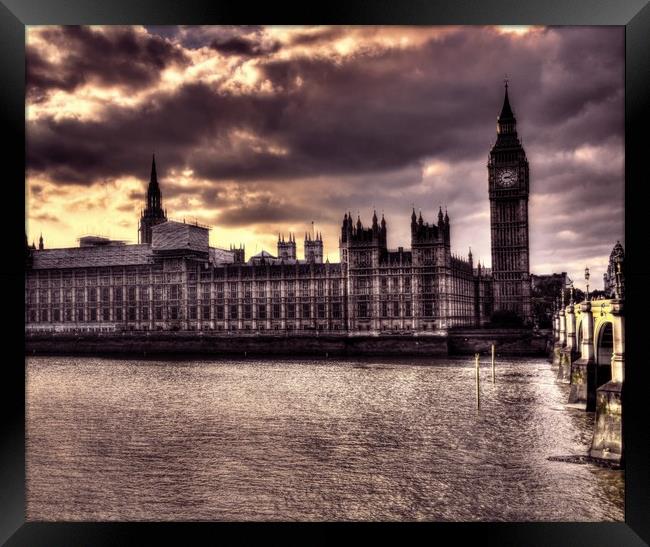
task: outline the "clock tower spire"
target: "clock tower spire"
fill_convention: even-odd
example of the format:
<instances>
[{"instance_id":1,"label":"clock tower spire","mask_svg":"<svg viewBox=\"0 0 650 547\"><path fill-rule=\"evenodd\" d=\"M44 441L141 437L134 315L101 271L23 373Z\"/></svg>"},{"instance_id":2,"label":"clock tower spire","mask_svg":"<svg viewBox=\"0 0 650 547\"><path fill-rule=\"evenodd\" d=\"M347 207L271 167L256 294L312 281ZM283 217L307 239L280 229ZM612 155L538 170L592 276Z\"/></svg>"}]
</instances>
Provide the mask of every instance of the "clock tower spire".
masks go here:
<instances>
[{"instance_id":1,"label":"clock tower spire","mask_svg":"<svg viewBox=\"0 0 650 547\"><path fill-rule=\"evenodd\" d=\"M160 188L157 177L155 158L153 154L152 159L150 179L147 191L147 197L146 206L141 215L139 227L139 243L152 243L152 227L167 220L166 213L162 206L162 197Z\"/></svg>"},{"instance_id":2,"label":"clock tower spire","mask_svg":"<svg viewBox=\"0 0 650 547\"><path fill-rule=\"evenodd\" d=\"M488 178L491 225L491 248L493 279L494 312L502 311L513 312L526 322L532 320L531 292L529 268L529 227L528 220L529 168L525 152L517 135L516 120L510 104L508 92L508 80L506 79L503 105L497 120L497 139L489 154L488 166Z\"/></svg>"}]
</instances>

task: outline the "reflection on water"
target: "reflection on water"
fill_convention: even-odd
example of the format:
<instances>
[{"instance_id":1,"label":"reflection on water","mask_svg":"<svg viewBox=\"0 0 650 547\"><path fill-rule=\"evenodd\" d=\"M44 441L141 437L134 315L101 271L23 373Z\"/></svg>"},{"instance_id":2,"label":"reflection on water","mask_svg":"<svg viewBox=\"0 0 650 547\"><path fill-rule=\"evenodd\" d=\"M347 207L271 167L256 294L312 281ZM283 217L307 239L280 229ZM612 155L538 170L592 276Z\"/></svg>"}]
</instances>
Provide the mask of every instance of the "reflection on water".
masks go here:
<instances>
[{"instance_id":1,"label":"reflection on water","mask_svg":"<svg viewBox=\"0 0 650 547\"><path fill-rule=\"evenodd\" d=\"M489 364L481 369L481 412L475 409L475 372L472 359L398 360L142 361L90 358L36 357L27 359L27 516L29 520L506 520L623 521L623 471L547 460L548 456L586 454L591 440L593 414L565 408L569 387L555 382L553 368L541 358L498 362L496 383L492 385Z\"/></svg>"}]
</instances>

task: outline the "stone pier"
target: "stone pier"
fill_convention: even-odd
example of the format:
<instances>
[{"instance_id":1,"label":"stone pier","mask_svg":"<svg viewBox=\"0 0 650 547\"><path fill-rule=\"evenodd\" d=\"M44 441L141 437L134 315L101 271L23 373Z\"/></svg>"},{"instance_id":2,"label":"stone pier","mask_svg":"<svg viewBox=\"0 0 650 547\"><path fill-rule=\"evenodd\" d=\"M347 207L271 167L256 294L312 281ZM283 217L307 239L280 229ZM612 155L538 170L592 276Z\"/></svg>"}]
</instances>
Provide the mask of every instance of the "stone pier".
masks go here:
<instances>
[{"instance_id":1,"label":"stone pier","mask_svg":"<svg viewBox=\"0 0 650 547\"><path fill-rule=\"evenodd\" d=\"M564 340L565 344L560 350L560 354L558 375L558 379L569 384L571 376L571 364L578 356L576 344L576 323L574 305L572 300L569 305L562 310L564 319L565 336Z\"/></svg>"},{"instance_id":2,"label":"stone pier","mask_svg":"<svg viewBox=\"0 0 650 547\"><path fill-rule=\"evenodd\" d=\"M593 315L591 313L591 303L587 301L580 304L581 314L580 331L581 329L580 357L571 363L569 404L584 404L587 411L595 411L596 375L596 365L595 361L593 333L594 325Z\"/></svg>"},{"instance_id":3,"label":"stone pier","mask_svg":"<svg viewBox=\"0 0 650 547\"><path fill-rule=\"evenodd\" d=\"M624 306L622 300L615 299L610 301L608 306L601 307L601 316L595 327L595 341L599 342L605 323L611 322L613 333L613 350L610 363L611 369L611 380L596 389L596 405L595 430L589 455L594 458L623 463L623 391L625 358L624 345Z\"/></svg>"},{"instance_id":4,"label":"stone pier","mask_svg":"<svg viewBox=\"0 0 650 547\"><path fill-rule=\"evenodd\" d=\"M558 379L562 379L560 378L562 355L562 351L566 345L566 331L565 312L564 308L560 308L558 312L558 338L554 348L554 359L553 364L560 367L558 374Z\"/></svg>"}]
</instances>

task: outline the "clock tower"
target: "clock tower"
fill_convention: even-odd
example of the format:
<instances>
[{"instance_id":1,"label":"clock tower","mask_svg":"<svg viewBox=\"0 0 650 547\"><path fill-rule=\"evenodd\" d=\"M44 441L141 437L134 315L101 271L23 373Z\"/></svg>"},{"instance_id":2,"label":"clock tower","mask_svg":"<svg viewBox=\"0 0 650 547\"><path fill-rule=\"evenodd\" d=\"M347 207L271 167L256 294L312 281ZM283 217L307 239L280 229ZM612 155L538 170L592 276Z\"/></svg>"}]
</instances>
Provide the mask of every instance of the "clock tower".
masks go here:
<instances>
[{"instance_id":1,"label":"clock tower","mask_svg":"<svg viewBox=\"0 0 650 547\"><path fill-rule=\"evenodd\" d=\"M497 121L497 139L489 154L488 167L491 228L491 250L493 281L494 311L512 311L527 323L532 319L531 292L529 269L529 236L528 221L529 167L525 152L517 135L515 118L509 102L507 81L506 80L503 106Z\"/></svg>"}]
</instances>

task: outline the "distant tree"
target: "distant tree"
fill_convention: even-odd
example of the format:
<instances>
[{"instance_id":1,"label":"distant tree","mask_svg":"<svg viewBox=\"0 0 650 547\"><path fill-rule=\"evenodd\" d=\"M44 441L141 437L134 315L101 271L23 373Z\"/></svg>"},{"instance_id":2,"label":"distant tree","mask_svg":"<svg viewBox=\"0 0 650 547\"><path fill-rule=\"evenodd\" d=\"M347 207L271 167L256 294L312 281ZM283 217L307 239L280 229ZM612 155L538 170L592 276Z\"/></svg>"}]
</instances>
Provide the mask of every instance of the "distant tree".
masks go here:
<instances>
[{"instance_id":1,"label":"distant tree","mask_svg":"<svg viewBox=\"0 0 650 547\"><path fill-rule=\"evenodd\" d=\"M592 300L608 298L609 297L606 292L607 291L601 290L593 290L595 291L590 291L590 299Z\"/></svg>"},{"instance_id":2,"label":"distant tree","mask_svg":"<svg viewBox=\"0 0 650 547\"><path fill-rule=\"evenodd\" d=\"M490 322L491 326L499 328L520 328L524 326L522 318L512 311L508 310L500 310L493 313L491 317Z\"/></svg>"},{"instance_id":3,"label":"distant tree","mask_svg":"<svg viewBox=\"0 0 650 547\"><path fill-rule=\"evenodd\" d=\"M553 305L552 301L542 298L532 298L533 314L533 319L536 327L542 329L548 329L552 327L552 315Z\"/></svg>"}]
</instances>

